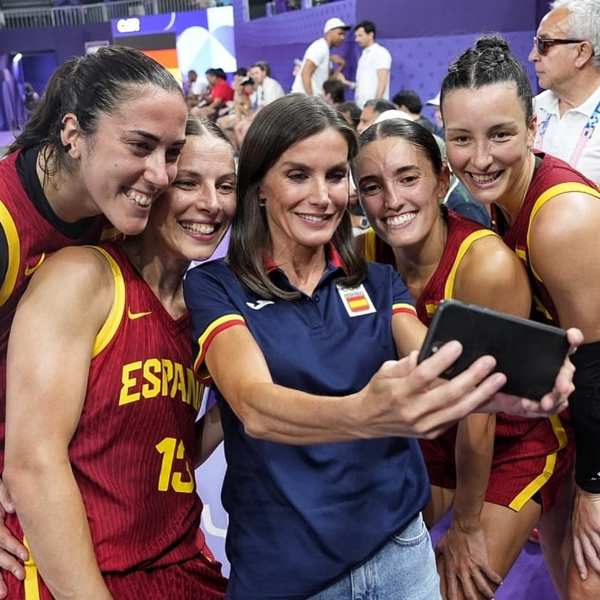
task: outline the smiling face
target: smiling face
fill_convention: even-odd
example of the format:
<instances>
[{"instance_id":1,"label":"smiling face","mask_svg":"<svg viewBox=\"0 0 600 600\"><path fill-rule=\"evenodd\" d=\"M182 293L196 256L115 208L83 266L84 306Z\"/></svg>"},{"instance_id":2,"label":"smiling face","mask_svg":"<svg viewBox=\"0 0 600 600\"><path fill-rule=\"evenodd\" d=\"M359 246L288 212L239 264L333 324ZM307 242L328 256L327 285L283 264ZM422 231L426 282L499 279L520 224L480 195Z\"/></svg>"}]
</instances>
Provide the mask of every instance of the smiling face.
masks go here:
<instances>
[{"instance_id":1,"label":"smiling face","mask_svg":"<svg viewBox=\"0 0 600 600\"><path fill-rule=\"evenodd\" d=\"M342 134L332 128L328 128L293 145L284 152L262 180L259 189L259 196L264 203L272 244L273 257L277 260L281 257L292 255L300 248L316 249L330 242L348 204L348 145Z\"/></svg>"},{"instance_id":2,"label":"smiling face","mask_svg":"<svg viewBox=\"0 0 600 600\"><path fill-rule=\"evenodd\" d=\"M476 199L485 204L495 203L505 205L523 198L529 184L533 155L531 151L535 132L535 119L527 123L523 105L517 94L515 83L502 82L475 88L463 88L450 90L444 97L442 109L445 126L448 159L453 171Z\"/></svg>"},{"instance_id":3,"label":"smiling face","mask_svg":"<svg viewBox=\"0 0 600 600\"><path fill-rule=\"evenodd\" d=\"M446 171L439 175L435 173L431 162L423 150L400 137L388 137L370 142L360 150L356 163L359 196L362 205L371 224L379 237L392 247L405 247L420 243L427 237L440 213L439 205L448 188L448 176Z\"/></svg>"},{"instance_id":4,"label":"smiling face","mask_svg":"<svg viewBox=\"0 0 600 600\"><path fill-rule=\"evenodd\" d=\"M227 142L207 132L200 136L194 135L188 136L180 160L177 176L173 184L158 200L151 214L147 233L153 237L154 245L162 252L186 261L207 259L212 255L227 229L235 212L236 204L235 186L236 182L235 166L232 148Z\"/></svg>"},{"instance_id":5,"label":"smiling face","mask_svg":"<svg viewBox=\"0 0 600 600\"><path fill-rule=\"evenodd\" d=\"M146 225L153 201L175 178L177 171L177 162L185 140L186 105L181 95L150 86L136 86L133 95L123 102L120 108L111 114L100 113L95 133L88 136L76 134L71 155L76 157L79 163L78 172L79 185L85 195L82 200L90 214L104 213L110 222L121 232L132 235L141 232Z\"/></svg>"}]
</instances>

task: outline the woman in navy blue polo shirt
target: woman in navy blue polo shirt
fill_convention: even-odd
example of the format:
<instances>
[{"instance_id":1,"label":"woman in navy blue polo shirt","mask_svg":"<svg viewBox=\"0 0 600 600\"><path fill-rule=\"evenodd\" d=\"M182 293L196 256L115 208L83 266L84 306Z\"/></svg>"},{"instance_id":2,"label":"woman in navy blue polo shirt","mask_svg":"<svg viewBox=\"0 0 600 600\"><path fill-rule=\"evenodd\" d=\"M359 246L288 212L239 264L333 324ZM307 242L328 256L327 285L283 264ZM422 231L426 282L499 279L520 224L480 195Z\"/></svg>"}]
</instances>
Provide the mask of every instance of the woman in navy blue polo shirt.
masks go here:
<instances>
[{"instance_id":1,"label":"woman in navy blue polo shirt","mask_svg":"<svg viewBox=\"0 0 600 600\"><path fill-rule=\"evenodd\" d=\"M440 596L435 561L420 513L428 498L428 480L416 441L405 436L434 435L493 395L505 381L501 374L490 375L494 360L484 356L462 375L429 391L430 384L460 354L460 345L451 342L417 368L413 350L424 335L404 284L390 265L365 264L353 250L348 202L348 162L356 154L356 138L347 125L330 109L315 98L292 94L273 103L258 113L242 146L238 178L238 211L233 223L228 259L200 266L188 274L184 288L198 346L196 368L214 382L219 392L227 465L222 499L230 517L226 549L232 566L228 597L234 599L352 598L354 594L376 594L382 598L432 599Z\"/></svg>"}]
</instances>

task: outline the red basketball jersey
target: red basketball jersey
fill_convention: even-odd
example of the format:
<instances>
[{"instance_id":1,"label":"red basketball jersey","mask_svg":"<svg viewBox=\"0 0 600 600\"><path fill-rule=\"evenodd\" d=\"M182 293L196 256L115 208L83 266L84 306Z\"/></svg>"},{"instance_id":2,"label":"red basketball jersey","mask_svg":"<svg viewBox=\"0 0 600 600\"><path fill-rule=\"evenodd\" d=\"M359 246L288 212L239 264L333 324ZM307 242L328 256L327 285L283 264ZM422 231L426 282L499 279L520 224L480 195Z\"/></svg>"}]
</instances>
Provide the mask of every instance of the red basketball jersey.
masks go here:
<instances>
[{"instance_id":1,"label":"red basketball jersey","mask_svg":"<svg viewBox=\"0 0 600 600\"><path fill-rule=\"evenodd\" d=\"M509 229L502 226L502 216L496 208L492 206L494 219L498 224L498 231L503 237L504 242L514 251L524 264L527 271L533 294L533 299L531 319L538 321L552 323L559 326L559 318L553 302L542 280L535 270L531 263L529 248L531 227L538 212L544 204L559 194L574 191L584 193L596 198L600 198L600 191L594 183L563 161L553 156L541 153L535 153L542 160L535 172L517 219Z\"/></svg>"},{"instance_id":2,"label":"red basketball jersey","mask_svg":"<svg viewBox=\"0 0 600 600\"><path fill-rule=\"evenodd\" d=\"M113 273L115 289L113 306L94 343L85 402L78 427L69 447L69 455L75 477L83 498L98 564L103 573L138 570L181 563L198 555L204 539L197 541L202 505L197 494L191 457L195 441L194 423L201 401L202 388L192 370L192 350L189 318L174 320L165 310L154 294L116 245L105 244L96 248L107 260ZM18 536L22 533L14 516L10 517L11 528Z\"/></svg>"},{"instance_id":3,"label":"red basketball jersey","mask_svg":"<svg viewBox=\"0 0 600 600\"><path fill-rule=\"evenodd\" d=\"M428 326L440 302L453 298L455 280L461 261L474 242L484 237L494 236L497 234L481 225L450 210L447 213L447 240L443 254L435 271L430 278L416 302L417 313L421 321Z\"/></svg>"},{"instance_id":4,"label":"red basketball jersey","mask_svg":"<svg viewBox=\"0 0 600 600\"><path fill-rule=\"evenodd\" d=\"M30 277L42 263L47 255L63 247L99 241L103 224L107 221L102 217L93 220L89 228L80 239L72 239L61 233L40 214L26 193L16 168L16 161L19 153L15 152L0 160L0 226L7 241L8 259L8 266L4 282L0 282L0 448L4 448L4 425L6 382L6 352L10 329L17 305L27 286ZM3 467L3 450L0 454L0 471Z\"/></svg>"},{"instance_id":5,"label":"red basketball jersey","mask_svg":"<svg viewBox=\"0 0 600 600\"><path fill-rule=\"evenodd\" d=\"M496 421L494 462L492 468L497 468L498 461L521 461L514 468L525 472L530 479L524 489L515 490L511 488L508 494L511 498L505 504L511 508L518 511L538 492L546 485L557 470L560 453L568 444L568 433L558 415L548 419L526 419L498 413ZM448 210L447 225L447 242L437 268L426 285L416 303L417 314L424 324L429 325L440 302L454 297L454 283L461 261L474 242L483 237L497 234L480 225ZM421 449L429 468L440 454L448 454L448 463L454 464L454 446L457 430L455 426L434 440L420 440ZM364 247L372 246L375 260L390 262L393 258L390 248L380 241L372 240L370 244L365 242ZM434 484L443 485L429 470ZM493 475L490 479L490 485L496 485ZM367 252L367 257L371 259L372 253Z\"/></svg>"}]
</instances>

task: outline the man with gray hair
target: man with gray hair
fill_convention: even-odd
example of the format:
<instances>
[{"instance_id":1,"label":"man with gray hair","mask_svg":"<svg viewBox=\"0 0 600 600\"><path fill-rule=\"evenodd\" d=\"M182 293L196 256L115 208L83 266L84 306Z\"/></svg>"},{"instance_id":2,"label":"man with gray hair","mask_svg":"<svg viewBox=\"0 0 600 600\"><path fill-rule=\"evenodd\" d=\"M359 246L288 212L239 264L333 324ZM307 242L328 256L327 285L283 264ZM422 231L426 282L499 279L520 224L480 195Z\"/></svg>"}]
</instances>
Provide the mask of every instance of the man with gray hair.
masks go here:
<instances>
[{"instance_id":1,"label":"man with gray hair","mask_svg":"<svg viewBox=\"0 0 600 600\"><path fill-rule=\"evenodd\" d=\"M560 158L600 185L600 0L555 0L539 25L529 60L533 62L540 86L546 90L533 99L538 128L534 146Z\"/></svg>"}]
</instances>

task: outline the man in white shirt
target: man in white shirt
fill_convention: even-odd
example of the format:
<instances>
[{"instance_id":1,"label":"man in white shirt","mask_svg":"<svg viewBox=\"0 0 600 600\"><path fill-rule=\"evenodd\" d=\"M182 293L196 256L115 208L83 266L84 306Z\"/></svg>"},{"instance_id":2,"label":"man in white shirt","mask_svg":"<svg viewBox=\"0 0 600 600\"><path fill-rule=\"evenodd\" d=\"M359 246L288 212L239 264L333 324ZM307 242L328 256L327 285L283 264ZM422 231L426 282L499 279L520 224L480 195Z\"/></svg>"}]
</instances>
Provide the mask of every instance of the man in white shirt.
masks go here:
<instances>
[{"instance_id":1,"label":"man in white shirt","mask_svg":"<svg viewBox=\"0 0 600 600\"><path fill-rule=\"evenodd\" d=\"M336 72L340 71L345 64L344 59L337 55L330 55L330 49L341 45L344 41L346 33L350 28L340 19L335 17L328 20L325 24L323 30L324 36L315 41L307 48L299 71L295 78L291 91L316 96L321 96L323 83L329 78L329 61L335 62L337 66Z\"/></svg>"},{"instance_id":2,"label":"man in white shirt","mask_svg":"<svg viewBox=\"0 0 600 600\"><path fill-rule=\"evenodd\" d=\"M537 119L537 132L534 147L561 158L599 185L600 183L600 0L556 0L540 23L529 58L534 64L540 87L546 90L534 98L534 108Z\"/></svg>"},{"instance_id":3,"label":"man in white shirt","mask_svg":"<svg viewBox=\"0 0 600 600\"><path fill-rule=\"evenodd\" d=\"M253 111L265 106L280 97L285 95L283 88L277 81L269 76L268 64L264 62L257 62L249 69L249 75L256 85L256 89L251 98Z\"/></svg>"},{"instance_id":4,"label":"man in white shirt","mask_svg":"<svg viewBox=\"0 0 600 600\"><path fill-rule=\"evenodd\" d=\"M377 99L389 100L390 96L389 88L390 84L391 56L388 50L375 41L376 33L376 28L374 23L370 21L363 21L355 26L355 41L363 50L358 62L355 84L348 82L349 86L355 88L355 102L361 109L368 100Z\"/></svg>"}]
</instances>

